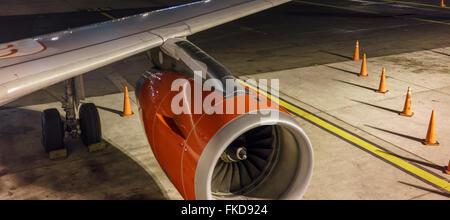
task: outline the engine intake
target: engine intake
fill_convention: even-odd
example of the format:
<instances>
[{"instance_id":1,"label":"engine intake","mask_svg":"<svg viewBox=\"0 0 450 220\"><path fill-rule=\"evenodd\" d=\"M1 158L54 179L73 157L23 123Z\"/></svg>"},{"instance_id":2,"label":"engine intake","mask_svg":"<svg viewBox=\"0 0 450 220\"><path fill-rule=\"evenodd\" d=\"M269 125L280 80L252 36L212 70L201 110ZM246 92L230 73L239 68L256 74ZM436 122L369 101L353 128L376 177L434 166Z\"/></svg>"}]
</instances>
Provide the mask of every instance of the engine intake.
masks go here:
<instances>
[{"instance_id":1,"label":"engine intake","mask_svg":"<svg viewBox=\"0 0 450 220\"><path fill-rule=\"evenodd\" d=\"M197 166L196 181L196 199L300 199L306 191L312 174L313 164L313 152L309 139L294 119L285 113L281 113L279 119L265 119L262 113L256 114L246 114L232 121L220 130L211 140L205 148ZM242 160L230 160L228 155L236 149L245 148L247 152L247 158Z\"/></svg>"}]
</instances>

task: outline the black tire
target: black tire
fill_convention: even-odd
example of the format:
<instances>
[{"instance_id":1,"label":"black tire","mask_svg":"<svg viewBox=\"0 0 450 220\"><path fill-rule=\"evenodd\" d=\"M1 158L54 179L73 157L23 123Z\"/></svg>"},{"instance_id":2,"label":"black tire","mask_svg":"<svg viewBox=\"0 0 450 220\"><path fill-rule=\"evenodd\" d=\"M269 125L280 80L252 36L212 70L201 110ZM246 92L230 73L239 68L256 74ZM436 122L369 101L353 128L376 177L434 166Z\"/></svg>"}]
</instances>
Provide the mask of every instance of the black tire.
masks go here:
<instances>
[{"instance_id":1,"label":"black tire","mask_svg":"<svg viewBox=\"0 0 450 220\"><path fill-rule=\"evenodd\" d=\"M98 111L96 107L93 103L86 103L81 105L79 112L80 124L81 134L81 138L83 142L86 146L88 146L92 144L98 143L102 141L102 137L100 119Z\"/></svg>"},{"instance_id":2,"label":"black tire","mask_svg":"<svg viewBox=\"0 0 450 220\"><path fill-rule=\"evenodd\" d=\"M46 152L62 149L64 148L64 127L59 113L57 109L48 109L43 112L41 116L42 132L42 143Z\"/></svg>"}]
</instances>

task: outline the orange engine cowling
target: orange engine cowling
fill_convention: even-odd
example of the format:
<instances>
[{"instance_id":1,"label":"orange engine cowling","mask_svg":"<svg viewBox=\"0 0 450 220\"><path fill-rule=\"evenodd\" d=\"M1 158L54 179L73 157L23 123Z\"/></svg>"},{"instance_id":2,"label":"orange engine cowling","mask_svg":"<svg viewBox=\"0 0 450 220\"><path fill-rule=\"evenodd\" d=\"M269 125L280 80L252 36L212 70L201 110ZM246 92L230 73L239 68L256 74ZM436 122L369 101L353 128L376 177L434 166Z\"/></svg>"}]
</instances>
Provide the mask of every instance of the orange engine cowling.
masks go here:
<instances>
[{"instance_id":1,"label":"orange engine cowling","mask_svg":"<svg viewBox=\"0 0 450 220\"><path fill-rule=\"evenodd\" d=\"M266 98L248 88L243 92L228 96L216 91L201 91L202 103L209 100L214 109L222 109L223 114L210 112L207 108L202 108L199 112L195 111L194 91L198 83L187 76L170 71L154 70L146 73L140 81L136 90L141 118L151 148L159 163L176 188L185 199L300 199L305 192L312 174L313 156L311 145L308 138L295 119L273 102L262 102ZM176 115L171 107L174 106L183 106L189 111ZM182 80L183 86L172 92L174 80ZM180 97L185 98L178 102ZM230 114L227 109L233 110Z\"/></svg>"}]
</instances>

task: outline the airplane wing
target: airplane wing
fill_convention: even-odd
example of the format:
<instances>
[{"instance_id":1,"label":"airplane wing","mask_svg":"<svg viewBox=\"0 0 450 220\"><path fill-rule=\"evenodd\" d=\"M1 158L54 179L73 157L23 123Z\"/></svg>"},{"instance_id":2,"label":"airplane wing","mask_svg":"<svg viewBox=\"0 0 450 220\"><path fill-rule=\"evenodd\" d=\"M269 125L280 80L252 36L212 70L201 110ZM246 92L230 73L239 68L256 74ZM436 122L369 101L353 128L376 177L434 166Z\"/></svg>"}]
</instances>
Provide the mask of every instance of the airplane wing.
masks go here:
<instances>
[{"instance_id":1,"label":"airplane wing","mask_svg":"<svg viewBox=\"0 0 450 220\"><path fill-rule=\"evenodd\" d=\"M0 44L0 106L33 92L65 80L162 45L167 39L177 37L185 37L196 33L231 21L287 2L291 0L205 0L168 8L72 29L8 43Z\"/></svg>"}]
</instances>

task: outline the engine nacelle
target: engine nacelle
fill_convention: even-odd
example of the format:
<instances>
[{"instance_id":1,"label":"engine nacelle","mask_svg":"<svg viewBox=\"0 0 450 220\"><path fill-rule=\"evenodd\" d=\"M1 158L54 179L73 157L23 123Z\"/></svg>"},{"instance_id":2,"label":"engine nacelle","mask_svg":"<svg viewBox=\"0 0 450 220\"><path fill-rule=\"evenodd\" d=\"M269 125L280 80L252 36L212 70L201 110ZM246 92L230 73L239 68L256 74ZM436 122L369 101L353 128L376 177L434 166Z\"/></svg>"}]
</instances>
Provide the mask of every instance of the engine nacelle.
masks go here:
<instances>
[{"instance_id":1,"label":"engine nacelle","mask_svg":"<svg viewBox=\"0 0 450 220\"><path fill-rule=\"evenodd\" d=\"M310 141L295 119L273 101L265 102L266 98L250 88L240 87L231 95L227 95L221 90L216 88L211 91L195 90L204 86L188 74L154 69L146 73L140 81L136 90L142 122L152 151L166 174L183 197L189 199L300 199L306 191L312 174L313 162L313 153ZM195 100L201 94L201 110L197 110L198 104ZM182 106L185 111L180 112L174 111L174 107ZM180 85L174 89L174 85Z\"/></svg>"}]
</instances>

